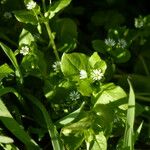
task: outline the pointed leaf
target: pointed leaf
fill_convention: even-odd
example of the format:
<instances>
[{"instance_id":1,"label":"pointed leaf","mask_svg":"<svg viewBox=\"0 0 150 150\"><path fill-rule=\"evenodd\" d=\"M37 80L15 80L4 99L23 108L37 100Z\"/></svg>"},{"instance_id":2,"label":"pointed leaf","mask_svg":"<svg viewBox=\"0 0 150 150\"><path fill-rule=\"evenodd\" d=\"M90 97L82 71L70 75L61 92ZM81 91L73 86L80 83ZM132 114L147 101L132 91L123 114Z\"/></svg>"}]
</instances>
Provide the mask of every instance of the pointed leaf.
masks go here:
<instances>
[{"instance_id":1,"label":"pointed leaf","mask_svg":"<svg viewBox=\"0 0 150 150\"><path fill-rule=\"evenodd\" d=\"M84 54L80 53L76 53L66 54L64 53L62 57L61 64L61 68L64 75L69 77L70 76L78 76L79 79L79 77L80 70L87 70L88 68L88 57Z\"/></svg>"},{"instance_id":2,"label":"pointed leaf","mask_svg":"<svg viewBox=\"0 0 150 150\"><path fill-rule=\"evenodd\" d=\"M53 18L55 15L57 13L64 8L68 6L71 2L71 0L60 0L56 2L55 1L54 5L53 5L49 8L48 12L45 13L48 14L49 14L49 19Z\"/></svg>"},{"instance_id":3,"label":"pointed leaf","mask_svg":"<svg viewBox=\"0 0 150 150\"><path fill-rule=\"evenodd\" d=\"M18 124L16 120L14 120L14 119L4 104L0 98L0 119L7 129L15 135L20 141L26 145L27 149L34 149L38 150L39 149L38 145L35 143L36 142L32 140L28 134L24 131L23 127L22 127Z\"/></svg>"},{"instance_id":4,"label":"pointed leaf","mask_svg":"<svg viewBox=\"0 0 150 150\"><path fill-rule=\"evenodd\" d=\"M21 10L19 11L13 11L13 12L15 15L16 19L20 22L25 23L29 23L33 25L37 25L38 24L38 20L37 20L36 16L34 16L33 12L25 10Z\"/></svg>"},{"instance_id":5,"label":"pointed leaf","mask_svg":"<svg viewBox=\"0 0 150 150\"><path fill-rule=\"evenodd\" d=\"M134 138L133 140L134 133L133 128L134 124L135 110L135 95L131 84L129 80L128 81L130 89L129 94L128 107L127 114L126 127L124 137L124 148L129 148L129 150L133 150L134 148Z\"/></svg>"},{"instance_id":6,"label":"pointed leaf","mask_svg":"<svg viewBox=\"0 0 150 150\"><path fill-rule=\"evenodd\" d=\"M0 81L5 77L10 74L14 72L6 63L1 66L0 67Z\"/></svg>"},{"instance_id":7,"label":"pointed leaf","mask_svg":"<svg viewBox=\"0 0 150 150\"><path fill-rule=\"evenodd\" d=\"M20 79L20 83L24 82L23 81L22 75L20 69L16 58L15 55L11 49L1 42L0 41L0 45L3 50L8 57L12 63L14 67L16 70L16 77L17 75Z\"/></svg>"}]
</instances>

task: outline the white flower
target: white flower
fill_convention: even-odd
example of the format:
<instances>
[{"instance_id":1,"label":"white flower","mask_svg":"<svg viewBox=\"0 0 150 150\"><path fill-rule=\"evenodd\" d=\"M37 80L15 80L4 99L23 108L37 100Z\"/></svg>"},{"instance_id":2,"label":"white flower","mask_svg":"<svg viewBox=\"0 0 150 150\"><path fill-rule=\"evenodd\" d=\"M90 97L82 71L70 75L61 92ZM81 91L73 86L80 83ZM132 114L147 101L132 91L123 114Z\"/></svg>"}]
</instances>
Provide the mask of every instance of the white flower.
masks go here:
<instances>
[{"instance_id":1,"label":"white flower","mask_svg":"<svg viewBox=\"0 0 150 150\"><path fill-rule=\"evenodd\" d=\"M104 75L103 74L101 70L102 69L96 69L91 72L91 77L94 81L98 81L101 80Z\"/></svg>"},{"instance_id":2,"label":"white flower","mask_svg":"<svg viewBox=\"0 0 150 150\"><path fill-rule=\"evenodd\" d=\"M80 79L84 79L87 78L87 72L84 70L80 70Z\"/></svg>"},{"instance_id":3,"label":"white flower","mask_svg":"<svg viewBox=\"0 0 150 150\"><path fill-rule=\"evenodd\" d=\"M54 62L54 64L52 66L55 72L59 72L61 68L60 69L61 65L61 62L59 61L58 61Z\"/></svg>"},{"instance_id":4,"label":"white flower","mask_svg":"<svg viewBox=\"0 0 150 150\"><path fill-rule=\"evenodd\" d=\"M28 2L28 4L26 6L28 10L31 10L36 7L36 3L37 2L32 1Z\"/></svg>"},{"instance_id":5,"label":"white flower","mask_svg":"<svg viewBox=\"0 0 150 150\"><path fill-rule=\"evenodd\" d=\"M109 38L107 39L105 39L105 44L108 46L113 47L116 43L113 39Z\"/></svg>"},{"instance_id":6,"label":"white flower","mask_svg":"<svg viewBox=\"0 0 150 150\"><path fill-rule=\"evenodd\" d=\"M80 93L77 91L74 91L70 92L69 96L71 100L74 100L72 101L79 99L80 99Z\"/></svg>"},{"instance_id":7,"label":"white flower","mask_svg":"<svg viewBox=\"0 0 150 150\"><path fill-rule=\"evenodd\" d=\"M24 56L28 54L30 49L29 48L28 46L23 46L20 51L20 53L24 55Z\"/></svg>"},{"instance_id":8,"label":"white flower","mask_svg":"<svg viewBox=\"0 0 150 150\"><path fill-rule=\"evenodd\" d=\"M126 41L123 39L119 39L118 42L118 46L122 48L125 48L127 45Z\"/></svg>"},{"instance_id":9,"label":"white flower","mask_svg":"<svg viewBox=\"0 0 150 150\"><path fill-rule=\"evenodd\" d=\"M12 16L13 15L9 12L5 12L3 16L7 19L10 19Z\"/></svg>"}]
</instances>

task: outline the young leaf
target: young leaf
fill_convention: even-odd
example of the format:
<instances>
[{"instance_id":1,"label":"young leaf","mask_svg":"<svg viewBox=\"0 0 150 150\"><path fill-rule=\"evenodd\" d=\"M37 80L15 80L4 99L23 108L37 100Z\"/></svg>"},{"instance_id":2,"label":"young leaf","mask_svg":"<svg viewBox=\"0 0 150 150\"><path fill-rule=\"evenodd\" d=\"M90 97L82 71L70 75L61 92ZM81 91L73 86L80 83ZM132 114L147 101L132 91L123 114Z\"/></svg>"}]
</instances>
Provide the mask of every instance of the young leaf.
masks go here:
<instances>
[{"instance_id":1,"label":"young leaf","mask_svg":"<svg viewBox=\"0 0 150 150\"><path fill-rule=\"evenodd\" d=\"M89 58L89 63L92 68L97 69L101 69L103 73L104 73L107 67L105 61L103 61L100 57L97 52L92 53L94 54Z\"/></svg>"},{"instance_id":2,"label":"young leaf","mask_svg":"<svg viewBox=\"0 0 150 150\"><path fill-rule=\"evenodd\" d=\"M135 96L132 86L130 82L130 80L128 80L129 85L130 89L129 94L128 107L127 114L126 127L124 137L124 142L123 144L124 148L129 148L129 150L133 150L134 148L134 138L133 140L134 136L134 133L133 128L134 124L135 110Z\"/></svg>"},{"instance_id":3,"label":"young leaf","mask_svg":"<svg viewBox=\"0 0 150 150\"><path fill-rule=\"evenodd\" d=\"M6 64L1 65L0 68L0 81L5 77L11 73L15 72L5 63Z\"/></svg>"},{"instance_id":4,"label":"young leaf","mask_svg":"<svg viewBox=\"0 0 150 150\"><path fill-rule=\"evenodd\" d=\"M24 45L31 45L32 42L34 42L34 38L30 32L25 29L23 29L19 37L19 46Z\"/></svg>"},{"instance_id":5,"label":"young leaf","mask_svg":"<svg viewBox=\"0 0 150 150\"><path fill-rule=\"evenodd\" d=\"M20 81L21 84L23 81L22 75L20 69L16 58L15 55L11 49L1 42L0 41L0 45L3 50L8 57L12 63L13 65L16 70L16 76L19 77Z\"/></svg>"},{"instance_id":6,"label":"young leaf","mask_svg":"<svg viewBox=\"0 0 150 150\"><path fill-rule=\"evenodd\" d=\"M53 5L49 8L48 12L45 13L48 14L49 14L49 19L53 18L55 15L57 13L64 8L68 6L71 2L71 0L60 0L56 2L55 1L54 5Z\"/></svg>"}]
</instances>

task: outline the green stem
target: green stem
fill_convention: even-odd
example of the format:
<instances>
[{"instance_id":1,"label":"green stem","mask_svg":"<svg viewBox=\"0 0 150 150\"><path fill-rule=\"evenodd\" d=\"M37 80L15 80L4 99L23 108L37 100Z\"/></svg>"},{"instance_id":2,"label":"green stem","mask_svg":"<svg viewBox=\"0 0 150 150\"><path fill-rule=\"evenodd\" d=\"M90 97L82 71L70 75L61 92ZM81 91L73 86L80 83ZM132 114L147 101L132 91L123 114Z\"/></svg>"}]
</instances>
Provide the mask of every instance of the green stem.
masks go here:
<instances>
[{"instance_id":1,"label":"green stem","mask_svg":"<svg viewBox=\"0 0 150 150\"><path fill-rule=\"evenodd\" d=\"M144 93L136 93L137 96L150 96L150 93L142 92Z\"/></svg>"},{"instance_id":2,"label":"green stem","mask_svg":"<svg viewBox=\"0 0 150 150\"><path fill-rule=\"evenodd\" d=\"M150 73L147 66L145 61L143 57L140 55L139 57L142 63L145 70L146 75L149 76L150 74Z\"/></svg>"},{"instance_id":3,"label":"green stem","mask_svg":"<svg viewBox=\"0 0 150 150\"><path fill-rule=\"evenodd\" d=\"M59 54L58 54L56 46L54 40L51 30L50 26L49 26L48 22L45 22L45 24L48 34L50 41L51 44L54 51L54 53L56 57L57 60L60 61ZM49 45L50 45L50 44L49 43Z\"/></svg>"},{"instance_id":4,"label":"green stem","mask_svg":"<svg viewBox=\"0 0 150 150\"><path fill-rule=\"evenodd\" d=\"M146 102L150 102L150 98L148 97L147 97L136 95L136 97L135 95L136 99L142 100Z\"/></svg>"},{"instance_id":5,"label":"green stem","mask_svg":"<svg viewBox=\"0 0 150 150\"><path fill-rule=\"evenodd\" d=\"M45 14L46 10L45 0L42 0L43 10L44 8L44 12Z\"/></svg>"}]
</instances>

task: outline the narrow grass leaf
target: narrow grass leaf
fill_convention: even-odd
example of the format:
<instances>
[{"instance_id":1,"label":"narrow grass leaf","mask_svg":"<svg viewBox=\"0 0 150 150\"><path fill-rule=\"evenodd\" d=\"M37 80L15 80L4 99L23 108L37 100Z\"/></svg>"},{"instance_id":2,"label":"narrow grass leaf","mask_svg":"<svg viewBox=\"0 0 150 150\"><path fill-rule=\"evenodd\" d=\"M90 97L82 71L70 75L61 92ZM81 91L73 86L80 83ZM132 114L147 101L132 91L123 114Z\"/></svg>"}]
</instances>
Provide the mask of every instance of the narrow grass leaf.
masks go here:
<instances>
[{"instance_id":1,"label":"narrow grass leaf","mask_svg":"<svg viewBox=\"0 0 150 150\"><path fill-rule=\"evenodd\" d=\"M140 125L136 131L134 137L134 142L137 140L140 133L143 125L143 120Z\"/></svg>"},{"instance_id":2,"label":"narrow grass leaf","mask_svg":"<svg viewBox=\"0 0 150 150\"><path fill-rule=\"evenodd\" d=\"M30 136L25 132L22 126L20 126L10 113L1 99L0 100L0 119L7 129L14 135L23 143L24 143L27 149L28 150L38 150L40 149L38 145L36 144L34 140L32 140Z\"/></svg>"},{"instance_id":3,"label":"narrow grass leaf","mask_svg":"<svg viewBox=\"0 0 150 150\"><path fill-rule=\"evenodd\" d=\"M130 89L129 94L128 107L127 114L126 127L124 137L124 146L123 144L124 148L130 149L128 150L133 150L134 148L134 138L133 140L134 136L134 132L133 129L134 125L135 111L135 95L131 84L129 80L128 81Z\"/></svg>"},{"instance_id":4,"label":"narrow grass leaf","mask_svg":"<svg viewBox=\"0 0 150 150\"><path fill-rule=\"evenodd\" d=\"M51 139L53 147L53 150L64 150L64 147L60 139L59 134L57 130L55 125L53 124L51 119L46 109L42 103L36 98L33 96L29 94L25 94L26 97L38 108L39 108L39 109L42 113L46 123L47 129Z\"/></svg>"}]
</instances>

